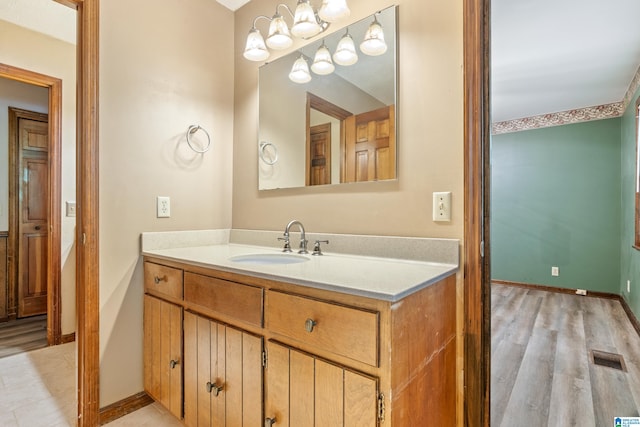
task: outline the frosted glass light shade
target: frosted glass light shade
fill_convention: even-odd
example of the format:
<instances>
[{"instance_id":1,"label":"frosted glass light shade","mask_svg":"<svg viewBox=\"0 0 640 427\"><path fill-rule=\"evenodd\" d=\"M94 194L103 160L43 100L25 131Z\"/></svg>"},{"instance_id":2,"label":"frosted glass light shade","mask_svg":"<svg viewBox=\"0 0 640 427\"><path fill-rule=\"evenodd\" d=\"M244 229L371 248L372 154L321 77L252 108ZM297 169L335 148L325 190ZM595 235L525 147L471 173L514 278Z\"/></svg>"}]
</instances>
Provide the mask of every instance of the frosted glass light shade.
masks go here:
<instances>
[{"instance_id":1,"label":"frosted glass light shade","mask_svg":"<svg viewBox=\"0 0 640 427\"><path fill-rule=\"evenodd\" d=\"M315 73L319 75L326 75L331 73L336 69L332 61L330 52L324 44L318 48L315 55L314 60L311 66L311 70Z\"/></svg>"},{"instance_id":2,"label":"frosted glass light shade","mask_svg":"<svg viewBox=\"0 0 640 427\"><path fill-rule=\"evenodd\" d=\"M347 5L346 0L323 0L321 7L318 12L319 17L323 20L329 22L335 22L350 15L350 11Z\"/></svg>"},{"instance_id":3,"label":"frosted glass light shade","mask_svg":"<svg viewBox=\"0 0 640 427\"><path fill-rule=\"evenodd\" d=\"M291 70L289 74L289 79L296 83L306 83L311 80L311 76L308 65L306 61L302 55L294 63Z\"/></svg>"},{"instance_id":4,"label":"frosted glass light shade","mask_svg":"<svg viewBox=\"0 0 640 427\"><path fill-rule=\"evenodd\" d=\"M278 14L273 17L269 27L269 31L266 43L268 47L277 50L289 48L293 43L293 42L287 23L281 15Z\"/></svg>"},{"instance_id":5,"label":"frosted glass light shade","mask_svg":"<svg viewBox=\"0 0 640 427\"><path fill-rule=\"evenodd\" d=\"M343 66L347 66L355 64L358 60L358 56L356 50L352 37L347 33L339 41L335 52L333 55L333 61L338 64Z\"/></svg>"},{"instance_id":6,"label":"frosted glass light shade","mask_svg":"<svg viewBox=\"0 0 640 427\"><path fill-rule=\"evenodd\" d=\"M315 13L308 0L298 0L294 16L294 22L291 29L291 33L297 37L304 38L312 37L320 33L322 29L316 18Z\"/></svg>"},{"instance_id":7,"label":"frosted glass light shade","mask_svg":"<svg viewBox=\"0 0 640 427\"><path fill-rule=\"evenodd\" d=\"M374 22L369 26L365 34L363 42L360 45L360 50L364 53L371 56L377 56L386 52L387 48L382 27L375 17Z\"/></svg>"},{"instance_id":8,"label":"frosted glass light shade","mask_svg":"<svg viewBox=\"0 0 640 427\"><path fill-rule=\"evenodd\" d=\"M267 59L270 55L260 31L252 27L247 38L246 45L243 55L247 59L253 61L263 61Z\"/></svg>"}]
</instances>

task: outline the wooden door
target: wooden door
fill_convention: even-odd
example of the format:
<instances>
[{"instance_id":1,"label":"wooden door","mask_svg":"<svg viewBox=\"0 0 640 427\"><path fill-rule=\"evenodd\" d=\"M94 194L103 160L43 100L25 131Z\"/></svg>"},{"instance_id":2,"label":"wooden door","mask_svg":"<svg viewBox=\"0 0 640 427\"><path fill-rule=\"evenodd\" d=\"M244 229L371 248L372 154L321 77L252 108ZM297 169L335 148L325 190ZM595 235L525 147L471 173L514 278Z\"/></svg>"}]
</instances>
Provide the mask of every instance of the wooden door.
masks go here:
<instances>
[{"instance_id":1,"label":"wooden door","mask_svg":"<svg viewBox=\"0 0 640 427\"><path fill-rule=\"evenodd\" d=\"M268 342L267 347L268 360L266 370L266 398L265 417L275 419L275 426L282 427L329 426L360 427L374 427L378 425L377 408L378 382L375 378L317 358L273 342Z\"/></svg>"},{"instance_id":2,"label":"wooden door","mask_svg":"<svg viewBox=\"0 0 640 427\"><path fill-rule=\"evenodd\" d=\"M145 391L169 410L176 418L182 418L182 308L178 306L145 294L144 301L144 383Z\"/></svg>"},{"instance_id":3,"label":"wooden door","mask_svg":"<svg viewBox=\"0 0 640 427\"><path fill-rule=\"evenodd\" d=\"M185 354L184 377L184 421L187 426L194 427L227 426L248 427L262 424L262 339L243 331L207 319L186 311L184 318L184 350Z\"/></svg>"},{"instance_id":4,"label":"wooden door","mask_svg":"<svg viewBox=\"0 0 640 427\"><path fill-rule=\"evenodd\" d=\"M310 143L308 156L310 157L308 161L309 169L307 172L308 180L307 185L322 185L331 183L331 122L310 127Z\"/></svg>"},{"instance_id":5,"label":"wooden door","mask_svg":"<svg viewBox=\"0 0 640 427\"><path fill-rule=\"evenodd\" d=\"M395 128L395 111L394 106L390 106L346 118L345 125L344 182L354 182L384 180L396 178L396 151Z\"/></svg>"},{"instance_id":6,"label":"wooden door","mask_svg":"<svg viewBox=\"0 0 640 427\"><path fill-rule=\"evenodd\" d=\"M18 317L25 317L47 313L47 275L49 212L49 150L47 114L33 114L33 118L17 117L18 143L17 158L13 159L17 166L15 170L18 186L17 208L18 216L18 252L17 257L18 275Z\"/></svg>"}]
</instances>

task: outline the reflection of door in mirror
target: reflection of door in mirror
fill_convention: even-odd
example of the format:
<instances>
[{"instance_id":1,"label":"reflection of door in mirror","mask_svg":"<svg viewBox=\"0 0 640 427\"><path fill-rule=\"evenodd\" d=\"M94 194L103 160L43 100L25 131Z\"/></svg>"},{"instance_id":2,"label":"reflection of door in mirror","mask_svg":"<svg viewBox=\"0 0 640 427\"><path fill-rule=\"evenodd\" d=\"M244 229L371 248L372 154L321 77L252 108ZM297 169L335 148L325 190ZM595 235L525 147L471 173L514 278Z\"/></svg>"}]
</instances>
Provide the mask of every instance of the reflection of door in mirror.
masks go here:
<instances>
[{"instance_id":1,"label":"reflection of door in mirror","mask_svg":"<svg viewBox=\"0 0 640 427\"><path fill-rule=\"evenodd\" d=\"M353 182L372 181L392 179L396 177L395 122L395 110L393 105L368 112L348 117L345 121L345 143L344 182Z\"/></svg>"},{"instance_id":2,"label":"reflection of door in mirror","mask_svg":"<svg viewBox=\"0 0 640 427\"><path fill-rule=\"evenodd\" d=\"M307 180L306 185L322 185L331 183L331 122L312 126L310 129L310 146L308 163L311 169L307 175Z\"/></svg>"},{"instance_id":3,"label":"reflection of door in mirror","mask_svg":"<svg viewBox=\"0 0 640 427\"><path fill-rule=\"evenodd\" d=\"M305 185L319 185L343 182L339 169L330 167L334 165L342 164L340 154L343 150L344 140L344 120L352 115L352 113L325 100L311 93L307 92L306 160L306 180Z\"/></svg>"},{"instance_id":4,"label":"reflection of door in mirror","mask_svg":"<svg viewBox=\"0 0 640 427\"><path fill-rule=\"evenodd\" d=\"M311 93L307 93L306 181L305 185L319 185L340 182L357 182L395 179L396 173L395 109L393 105L355 115ZM332 178L331 162L332 144L339 146L339 150L333 150L339 158L334 164L340 164L340 175Z\"/></svg>"}]
</instances>

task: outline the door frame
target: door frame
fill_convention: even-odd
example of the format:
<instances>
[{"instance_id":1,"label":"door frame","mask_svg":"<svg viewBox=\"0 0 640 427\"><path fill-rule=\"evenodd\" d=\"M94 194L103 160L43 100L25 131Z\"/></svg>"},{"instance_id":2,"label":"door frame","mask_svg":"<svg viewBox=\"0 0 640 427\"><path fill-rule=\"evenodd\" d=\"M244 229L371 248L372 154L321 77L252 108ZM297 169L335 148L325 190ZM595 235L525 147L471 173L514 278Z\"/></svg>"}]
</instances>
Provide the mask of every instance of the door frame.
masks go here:
<instances>
[{"instance_id":1,"label":"door frame","mask_svg":"<svg viewBox=\"0 0 640 427\"><path fill-rule=\"evenodd\" d=\"M489 196L490 103L490 0L463 0L464 80L464 241L463 291L464 295L464 353L463 357L464 387L462 392L463 404L463 426L490 426L490 285Z\"/></svg>"},{"instance_id":2,"label":"door frame","mask_svg":"<svg viewBox=\"0 0 640 427\"><path fill-rule=\"evenodd\" d=\"M62 103L61 99L62 89L62 80L57 78L0 63L0 77L41 87L48 88L48 100L49 178L49 191L48 212L50 228L48 232L47 246L47 345L56 345L61 343L61 202L61 146L62 138L61 129ZM8 244L8 274L14 285L18 283L17 253L18 247L17 225L18 217L17 207L14 202L9 208L10 218ZM16 200L16 178L10 174L14 172L10 167L9 185L10 200ZM9 119L9 153L13 152L12 144L17 144L17 138L14 134L17 130Z\"/></svg>"},{"instance_id":3,"label":"door frame","mask_svg":"<svg viewBox=\"0 0 640 427\"><path fill-rule=\"evenodd\" d=\"M99 319L100 315L99 296L99 157L98 149L99 131L99 0L53 0L77 10L77 64L76 175L77 216L76 222L76 306L77 379L78 427L92 427L100 424L99 415Z\"/></svg>"},{"instance_id":4,"label":"door frame","mask_svg":"<svg viewBox=\"0 0 640 427\"><path fill-rule=\"evenodd\" d=\"M51 0L77 10L76 101L76 197L77 205L76 228L76 328L77 366L77 427L93 427L99 425L99 266L99 218L98 214L99 202L98 112L99 106L99 0Z\"/></svg>"},{"instance_id":5,"label":"door frame","mask_svg":"<svg viewBox=\"0 0 640 427\"><path fill-rule=\"evenodd\" d=\"M61 190L61 147L62 143L61 126L51 129L49 112L45 114L30 111L14 107L9 107L8 123L9 137L9 214L8 261L8 274L13 286L11 290L13 295L9 295L16 310L16 317L20 312L20 262L20 240L19 211L22 207L20 201L20 180L18 172L22 166L17 163L20 140L18 133L18 120L22 118L27 119L47 118L48 146L47 156L48 168L48 183L47 222L49 226L47 233L47 267L46 271L47 289L47 345L56 345L61 343L61 229L61 202L60 198ZM47 86L49 111L53 103L55 112L55 119L61 123L61 87L61 80L51 77L45 76L54 84ZM13 68L14 76L22 75L25 71Z\"/></svg>"}]
</instances>

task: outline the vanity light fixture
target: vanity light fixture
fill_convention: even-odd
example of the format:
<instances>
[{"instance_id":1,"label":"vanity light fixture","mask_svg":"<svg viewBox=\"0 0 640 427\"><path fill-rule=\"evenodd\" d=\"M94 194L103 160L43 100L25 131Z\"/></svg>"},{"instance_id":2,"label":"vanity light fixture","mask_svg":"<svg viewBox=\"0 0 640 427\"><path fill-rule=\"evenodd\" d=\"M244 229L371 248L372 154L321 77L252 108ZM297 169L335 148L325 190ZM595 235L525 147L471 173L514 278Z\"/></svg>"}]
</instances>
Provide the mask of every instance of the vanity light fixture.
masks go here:
<instances>
[{"instance_id":1,"label":"vanity light fixture","mask_svg":"<svg viewBox=\"0 0 640 427\"><path fill-rule=\"evenodd\" d=\"M358 60L358 56L356 50L354 42L347 28L345 35L341 38L337 45L335 53L333 55L333 61L338 64L343 66L347 66L355 64Z\"/></svg>"},{"instance_id":2,"label":"vanity light fixture","mask_svg":"<svg viewBox=\"0 0 640 427\"><path fill-rule=\"evenodd\" d=\"M266 40L267 47L278 50L289 48L293 44L293 40L287 24L282 15L279 14L276 8L276 13L273 17L270 24L268 36Z\"/></svg>"},{"instance_id":3,"label":"vanity light fixture","mask_svg":"<svg viewBox=\"0 0 640 427\"><path fill-rule=\"evenodd\" d=\"M346 17L350 15L350 11L346 2L346 0L323 0L321 7L318 12L320 18L327 22L334 22Z\"/></svg>"},{"instance_id":4,"label":"vanity light fixture","mask_svg":"<svg viewBox=\"0 0 640 427\"><path fill-rule=\"evenodd\" d=\"M384 33L381 25L377 20L376 14L374 14L374 20L367 29L364 39L360 46L361 51L366 54L372 56L377 56L387 52L387 46L384 37Z\"/></svg>"},{"instance_id":5,"label":"vanity light fixture","mask_svg":"<svg viewBox=\"0 0 640 427\"><path fill-rule=\"evenodd\" d=\"M335 69L330 53L323 40L323 42L316 52L313 62L311 66L311 70L315 73L319 75L327 75L332 73Z\"/></svg>"},{"instance_id":6,"label":"vanity light fixture","mask_svg":"<svg viewBox=\"0 0 640 427\"><path fill-rule=\"evenodd\" d=\"M309 0L298 0L294 11L283 3L277 4L275 14L270 18L261 14L255 18L251 29L248 35L243 56L247 59L253 61L265 61L270 55L268 48L277 50L289 48L293 43L293 36L305 39L313 37L327 30L330 24L350 14L346 0L323 0L321 7L316 11L311 5ZM265 19L270 21L268 37L266 43L256 25L258 19ZM284 8L294 20L290 30L284 18L279 12L280 7Z\"/></svg>"},{"instance_id":7,"label":"vanity light fixture","mask_svg":"<svg viewBox=\"0 0 640 427\"><path fill-rule=\"evenodd\" d=\"M294 63L289 75L289 79L294 82L300 84L309 82L312 78L309 70L308 64L302 52L300 56Z\"/></svg>"},{"instance_id":8,"label":"vanity light fixture","mask_svg":"<svg viewBox=\"0 0 640 427\"><path fill-rule=\"evenodd\" d=\"M254 25L250 31L246 42L246 46L243 55L246 59L253 61L263 61L267 59L271 55L267 48L264 40L259 30L255 26L255 20ZM256 20L259 18L261 17L257 17Z\"/></svg>"},{"instance_id":9,"label":"vanity light fixture","mask_svg":"<svg viewBox=\"0 0 640 427\"><path fill-rule=\"evenodd\" d=\"M292 32L296 37L305 38L309 38L319 34L322 30L318 17L316 17L316 13L311 6L308 0L298 0L294 16L294 21L292 27Z\"/></svg>"}]
</instances>

